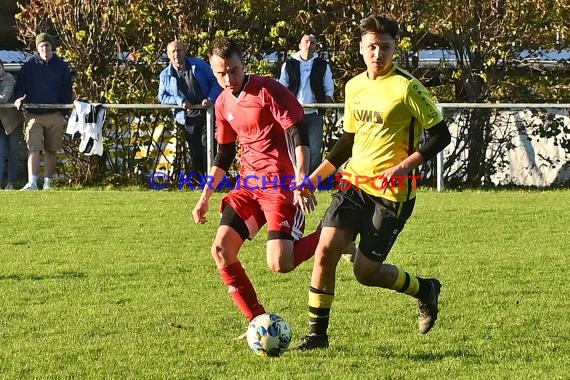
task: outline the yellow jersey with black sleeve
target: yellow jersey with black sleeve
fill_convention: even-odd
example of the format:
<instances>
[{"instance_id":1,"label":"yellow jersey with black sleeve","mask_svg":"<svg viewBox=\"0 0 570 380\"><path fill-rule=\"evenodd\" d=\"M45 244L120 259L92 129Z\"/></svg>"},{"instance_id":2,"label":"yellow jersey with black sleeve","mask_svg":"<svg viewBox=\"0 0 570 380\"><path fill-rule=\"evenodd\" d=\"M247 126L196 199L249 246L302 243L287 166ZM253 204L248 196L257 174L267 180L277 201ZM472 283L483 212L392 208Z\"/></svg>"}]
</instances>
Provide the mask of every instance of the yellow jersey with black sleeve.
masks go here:
<instances>
[{"instance_id":1,"label":"yellow jersey with black sleeve","mask_svg":"<svg viewBox=\"0 0 570 380\"><path fill-rule=\"evenodd\" d=\"M422 129L429 129L444 119L428 91L418 80L406 71L394 64L389 73L374 80L369 79L365 71L348 81L345 87L344 131L355 134L351 159L341 177L371 195L397 202L403 202L415 196L415 181L418 177L413 171L405 178L394 178L388 184L382 175L385 170L398 164L418 149Z\"/></svg>"}]
</instances>

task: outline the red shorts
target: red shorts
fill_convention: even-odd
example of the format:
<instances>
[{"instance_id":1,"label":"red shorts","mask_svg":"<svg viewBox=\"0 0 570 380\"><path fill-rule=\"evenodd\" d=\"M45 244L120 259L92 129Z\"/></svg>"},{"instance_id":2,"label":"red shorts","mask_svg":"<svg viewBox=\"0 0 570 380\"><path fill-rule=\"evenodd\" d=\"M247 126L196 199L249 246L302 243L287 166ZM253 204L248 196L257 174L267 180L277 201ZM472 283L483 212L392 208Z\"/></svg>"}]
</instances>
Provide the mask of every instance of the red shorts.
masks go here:
<instances>
[{"instance_id":1,"label":"red shorts","mask_svg":"<svg viewBox=\"0 0 570 380\"><path fill-rule=\"evenodd\" d=\"M227 205L231 205L234 210L245 223L249 231L249 237L251 240L266 222L268 226L268 232L280 232L290 234L295 241L301 238L303 234L305 225L305 219L301 209L293 204L293 192L287 189L280 187L267 189L235 189L225 196L222 201L220 210L221 214Z\"/></svg>"}]
</instances>

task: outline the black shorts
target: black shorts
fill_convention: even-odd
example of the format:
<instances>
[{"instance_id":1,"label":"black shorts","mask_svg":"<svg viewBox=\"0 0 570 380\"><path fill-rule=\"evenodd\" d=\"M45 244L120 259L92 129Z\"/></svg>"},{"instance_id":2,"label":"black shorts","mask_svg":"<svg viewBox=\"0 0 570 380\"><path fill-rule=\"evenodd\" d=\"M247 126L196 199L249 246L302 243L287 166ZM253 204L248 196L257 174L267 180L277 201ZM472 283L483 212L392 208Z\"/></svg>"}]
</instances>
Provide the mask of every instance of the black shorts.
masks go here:
<instances>
[{"instance_id":1,"label":"black shorts","mask_svg":"<svg viewBox=\"0 0 570 380\"><path fill-rule=\"evenodd\" d=\"M403 229L407 219L411 216L415 203L415 197L402 203L392 201L382 198L373 196L359 189L351 188L349 190L333 192L331 204L325 213L322 226L327 227L335 227L354 231L353 241L360 233L359 251L370 260L381 262L385 260L399 234Z\"/></svg>"}]
</instances>

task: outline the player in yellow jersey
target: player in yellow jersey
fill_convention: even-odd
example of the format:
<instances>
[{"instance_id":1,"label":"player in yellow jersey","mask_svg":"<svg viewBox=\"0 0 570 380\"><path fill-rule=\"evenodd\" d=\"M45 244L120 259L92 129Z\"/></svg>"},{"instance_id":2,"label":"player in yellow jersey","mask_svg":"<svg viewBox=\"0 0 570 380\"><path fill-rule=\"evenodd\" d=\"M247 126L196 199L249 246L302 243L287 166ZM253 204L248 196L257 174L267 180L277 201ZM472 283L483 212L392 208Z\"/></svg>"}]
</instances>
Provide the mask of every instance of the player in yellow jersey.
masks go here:
<instances>
[{"instance_id":1,"label":"player in yellow jersey","mask_svg":"<svg viewBox=\"0 0 570 380\"><path fill-rule=\"evenodd\" d=\"M309 294L309 333L296 348L303 350L328 347L328 330L330 310L334 298L336 267L344 247L360 235L359 248L354 259L354 275L362 285L391 289L418 299L419 313L419 331L424 334L432 328L438 316L438 301L441 285L437 279L417 277L404 271L396 265L383 263L413 210L415 201L415 169L433 157L450 143L450 134L441 114L425 87L415 78L392 61L397 44L399 28L397 21L386 15L376 16L372 15L362 20L359 27L361 36L360 51L368 69L346 83L345 95L344 134L321 165L308 178L315 189L319 178L325 178L334 173L348 158L352 158L343 173L341 189L333 194L331 204L324 216L321 235L316 251ZM421 130L427 131L425 142L419 147ZM304 188L304 193L309 197L311 189Z\"/></svg>"}]
</instances>

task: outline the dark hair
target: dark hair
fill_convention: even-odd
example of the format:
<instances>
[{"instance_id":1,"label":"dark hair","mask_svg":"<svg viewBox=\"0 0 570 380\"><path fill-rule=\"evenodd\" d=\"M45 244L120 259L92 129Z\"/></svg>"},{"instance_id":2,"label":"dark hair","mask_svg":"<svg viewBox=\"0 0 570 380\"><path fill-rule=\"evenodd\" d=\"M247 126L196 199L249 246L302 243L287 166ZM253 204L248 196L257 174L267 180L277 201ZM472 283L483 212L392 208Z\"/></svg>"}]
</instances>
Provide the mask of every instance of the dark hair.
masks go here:
<instances>
[{"instance_id":1,"label":"dark hair","mask_svg":"<svg viewBox=\"0 0 570 380\"><path fill-rule=\"evenodd\" d=\"M303 36L308 35L313 37L318 40L318 36L316 32L310 31L306 30L302 32L301 36Z\"/></svg>"},{"instance_id":2,"label":"dark hair","mask_svg":"<svg viewBox=\"0 0 570 380\"><path fill-rule=\"evenodd\" d=\"M216 38L212 43L209 55L211 56L215 55L220 57L224 59L230 59L235 53L243 62L243 58L241 50L237 43L234 39L226 37Z\"/></svg>"},{"instance_id":3,"label":"dark hair","mask_svg":"<svg viewBox=\"0 0 570 380\"><path fill-rule=\"evenodd\" d=\"M378 16L374 15L371 15L366 18L362 19L359 26L361 36L369 33L373 33L382 34L386 33L390 34L392 38L396 39L399 34L399 26L397 21L392 17L388 15L383 14Z\"/></svg>"}]
</instances>

